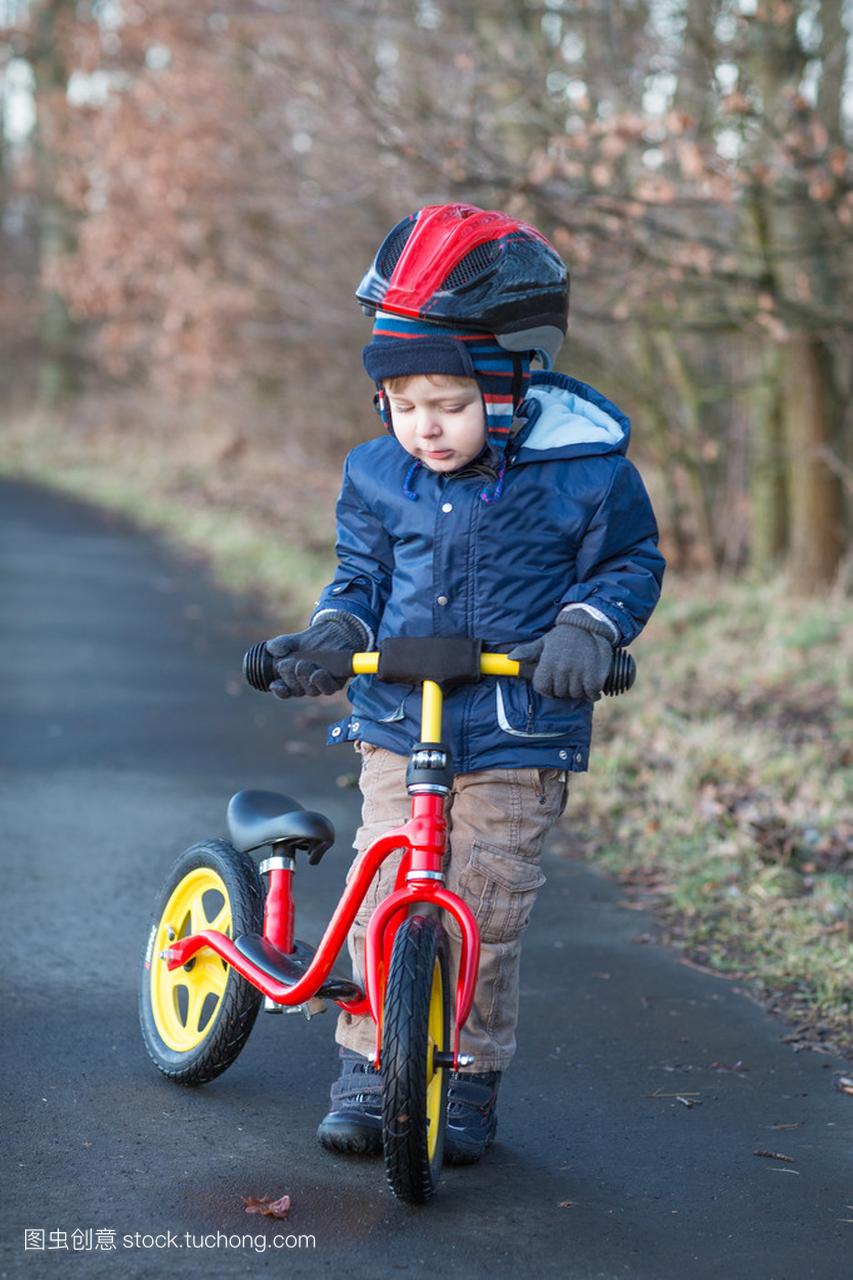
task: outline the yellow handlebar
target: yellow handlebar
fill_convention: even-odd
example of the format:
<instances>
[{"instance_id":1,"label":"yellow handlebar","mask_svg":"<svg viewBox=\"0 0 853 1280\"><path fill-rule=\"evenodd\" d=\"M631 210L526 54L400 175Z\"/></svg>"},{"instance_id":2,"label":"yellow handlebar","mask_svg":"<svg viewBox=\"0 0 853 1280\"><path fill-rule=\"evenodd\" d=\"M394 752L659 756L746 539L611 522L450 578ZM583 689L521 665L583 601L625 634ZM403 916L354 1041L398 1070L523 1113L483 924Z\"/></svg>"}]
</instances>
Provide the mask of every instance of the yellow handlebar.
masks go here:
<instances>
[{"instance_id":1,"label":"yellow handlebar","mask_svg":"<svg viewBox=\"0 0 853 1280\"><path fill-rule=\"evenodd\" d=\"M442 722L443 694L441 686L435 682L427 679L422 682L422 703L421 742L441 742ZM493 675L518 676L520 663L499 653L487 653L480 656L480 667L481 675ZM378 671L379 652L359 652L352 655L352 669L354 674L374 674Z\"/></svg>"}]
</instances>

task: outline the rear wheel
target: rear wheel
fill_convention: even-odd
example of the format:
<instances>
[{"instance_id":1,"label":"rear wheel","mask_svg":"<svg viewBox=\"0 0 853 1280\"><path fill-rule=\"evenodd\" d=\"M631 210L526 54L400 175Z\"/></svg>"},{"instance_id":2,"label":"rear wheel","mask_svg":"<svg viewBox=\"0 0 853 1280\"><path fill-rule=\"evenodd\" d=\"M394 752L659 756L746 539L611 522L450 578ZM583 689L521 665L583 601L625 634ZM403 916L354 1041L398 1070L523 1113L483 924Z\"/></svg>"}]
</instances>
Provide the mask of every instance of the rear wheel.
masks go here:
<instances>
[{"instance_id":1,"label":"rear wheel","mask_svg":"<svg viewBox=\"0 0 853 1280\"><path fill-rule=\"evenodd\" d=\"M208 840L190 847L176 862L157 900L143 961L139 986L139 1012L143 1038L150 1058L164 1075L186 1085L201 1085L222 1073L236 1058L248 1038L261 1004L261 993L208 948L201 949L186 965L170 971L160 954L173 941L211 928L232 937L263 932L263 894L258 870L253 860L222 840Z\"/></svg>"},{"instance_id":2,"label":"rear wheel","mask_svg":"<svg viewBox=\"0 0 853 1280\"><path fill-rule=\"evenodd\" d=\"M439 919L415 915L404 921L396 932L384 1002L381 1062L384 1082L383 1105L383 1142L387 1180L396 1197L406 1203L423 1203L433 1195L441 1171L446 1121L448 1068L434 1064L434 1052L448 1053L450 1037L450 994L447 938Z\"/></svg>"}]
</instances>

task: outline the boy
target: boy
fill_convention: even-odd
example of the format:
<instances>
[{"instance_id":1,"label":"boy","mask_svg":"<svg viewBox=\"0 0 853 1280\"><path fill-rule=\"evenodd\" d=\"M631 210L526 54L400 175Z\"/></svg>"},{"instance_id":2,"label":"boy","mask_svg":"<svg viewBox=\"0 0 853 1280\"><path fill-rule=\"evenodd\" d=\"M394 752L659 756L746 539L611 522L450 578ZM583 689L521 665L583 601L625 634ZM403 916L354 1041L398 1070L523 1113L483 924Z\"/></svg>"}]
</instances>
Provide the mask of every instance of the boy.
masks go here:
<instances>
[{"instance_id":1,"label":"boy","mask_svg":"<svg viewBox=\"0 0 853 1280\"><path fill-rule=\"evenodd\" d=\"M610 667L613 648L635 639L657 603L664 565L651 506L639 475L625 456L631 427L624 413L593 388L550 370L567 328L568 278L563 262L539 231L503 214L464 205L426 207L399 223L385 239L356 295L375 323L363 358L387 432L354 448L346 458L337 511L338 573L322 593L307 630L267 642L279 675L271 690L281 697L334 692L345 683L298 654L300 649L372 649L392 635L468 635L482 640L484 649L537 660L532 680L491 678L446 692L443 726L457 775L447 806L450 851L444 864L448 887L468 902L479 924L482 952L474 1005L461 1037L461 1050L474 1058L469 1070L450 1075L445 1158L453 1164L476 1161L495 1136L497 1086L515 1051L521 938L542 882L539 859L546 835L565 808L569 774L587 768L592 712ZM362 823L354 845L360 856L377 836L410 816L405 777L408 752L419 735L417 690L358 676L349 685L353 712L330 729L329 742L353 741L361 754ZM373 1020L341 1011L335 1032L343 1067L317 1135L330 1150L368 1152L381 1150L381 1074L372 1067ZM371 911L393 885L399 854L385 861L347 938L355 980L363 985L364 936ZM461 938L454 921L445 917L454 971ZM530 374L536 356L547 370Z\"/></svg>"}]
</instances>

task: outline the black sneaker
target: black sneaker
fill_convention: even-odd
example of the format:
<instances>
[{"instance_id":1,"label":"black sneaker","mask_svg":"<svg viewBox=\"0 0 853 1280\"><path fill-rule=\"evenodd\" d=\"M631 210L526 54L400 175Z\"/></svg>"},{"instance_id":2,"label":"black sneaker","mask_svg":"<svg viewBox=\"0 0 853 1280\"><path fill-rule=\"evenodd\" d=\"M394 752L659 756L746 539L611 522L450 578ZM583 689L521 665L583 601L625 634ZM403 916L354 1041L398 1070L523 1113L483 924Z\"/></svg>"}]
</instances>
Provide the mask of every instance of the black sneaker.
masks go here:
<instances>
[{"instance_id":1,"label":"black sneaker","mask_svg":"<svg viewBox=\"0 0 853 1280\"><path fill-rule=\"evenodd\" d=\"M450 1164L467 1164L477 1161L494 1139L497 1126L495 1107L501 1072L494 1071L483 1073L451 1072L448 1090L447 1123L444 1147L444 1160Z\"/></svg>"},{"instance_id":2,"label":"black sneaker","mask_svg":"<svg viewBox=\"0 0 853 1280\"><path fill-rule=\"evenodd\" d=\"M342 1060L341 1076L331 1085L331 1109L318 1126L317 1137L323 1146L331 1151L360 1154L376 1154L382 1151L382 1075L369 1060L354 1051L340 1046L339 1053Z\"/></svg>"}]
</instances>

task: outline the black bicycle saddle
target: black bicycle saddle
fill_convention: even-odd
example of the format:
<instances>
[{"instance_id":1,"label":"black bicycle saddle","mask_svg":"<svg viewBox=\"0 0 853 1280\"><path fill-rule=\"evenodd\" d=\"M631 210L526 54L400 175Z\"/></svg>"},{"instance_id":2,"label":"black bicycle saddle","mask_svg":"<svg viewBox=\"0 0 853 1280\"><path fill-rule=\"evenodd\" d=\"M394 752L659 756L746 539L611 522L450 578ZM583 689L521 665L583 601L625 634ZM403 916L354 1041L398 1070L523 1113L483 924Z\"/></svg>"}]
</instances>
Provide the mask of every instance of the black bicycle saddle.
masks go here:
<instances>
[{"instance_id":1,"label":"black bicycle saddle","mask_svg":"<svg viewBox=\"0 0 853 1280\"><path fill-rule=\"evenodd\" d=\"M256 790L243 790L232 796L227 809L227 821L231 842L238 851L248 852L269 844L280 846L289 854L304 851L308 853L309 864L316 865L335 841L335 831L330 821L320 813L305 810L297 801L278 793Z\"/></svg>"}]
</instances>

